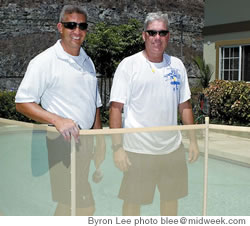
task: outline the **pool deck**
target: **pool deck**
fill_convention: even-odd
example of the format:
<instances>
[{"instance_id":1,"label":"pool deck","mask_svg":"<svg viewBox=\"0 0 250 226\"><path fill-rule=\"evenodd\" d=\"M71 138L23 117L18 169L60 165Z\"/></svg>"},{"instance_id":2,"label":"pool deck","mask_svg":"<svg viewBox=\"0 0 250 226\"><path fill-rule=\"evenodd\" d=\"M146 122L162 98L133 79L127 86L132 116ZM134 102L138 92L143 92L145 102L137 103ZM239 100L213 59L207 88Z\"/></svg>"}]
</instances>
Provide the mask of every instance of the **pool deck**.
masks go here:
<instances>
[{"instance_id":1,"label":"pool deck","mask_svg":"<svg viewBox=\"0 0 250 226\"><path fill-rule=\"evenodd\" d=\"M245 166L250 167L250 138L243 137L224 133L214 132L209 132L209 141L208 145L209 155L211 157L223 159L229 161L230 161L241 164ZM200 140L198 138L198 143L200 150L201 153L204 153L205 148L204 139ZM187 138L183 138L183 142L185 147L188 147L189 142Z\"/></svg>"}]
</instances>

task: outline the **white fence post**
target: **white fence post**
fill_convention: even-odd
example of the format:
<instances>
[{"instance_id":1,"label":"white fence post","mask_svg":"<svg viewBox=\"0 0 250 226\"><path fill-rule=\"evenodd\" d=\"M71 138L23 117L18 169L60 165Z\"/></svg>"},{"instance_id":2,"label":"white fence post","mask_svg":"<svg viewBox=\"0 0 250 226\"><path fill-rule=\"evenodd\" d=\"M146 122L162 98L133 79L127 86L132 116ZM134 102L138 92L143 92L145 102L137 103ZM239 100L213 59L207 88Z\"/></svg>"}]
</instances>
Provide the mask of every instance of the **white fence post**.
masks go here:
<instances>
[{"instance_id":1,"label":"white fence post","mask_svg":"<svg viewBox=\"0 0 250 226\"><path fill-rule=\"evenodd\" d=\"M208 180L208 148L209 130L209 117L206 117L205 120L206 129L205 130L205 142L204 159L204 183L203 201L203 216L206 216L207 214L207 198Z\"/></svg>"},{"instance_id":2,"label":"white fence post","mask_svg":"<svg viewBox=\"0 0 250 226\"><path fill-rule=\"evenodd\" d=\"M75 140L73 136L71 136L71 165L70 163L71 169L71 216L76 216L76 155Z\"/></svg>"}]
</instances>

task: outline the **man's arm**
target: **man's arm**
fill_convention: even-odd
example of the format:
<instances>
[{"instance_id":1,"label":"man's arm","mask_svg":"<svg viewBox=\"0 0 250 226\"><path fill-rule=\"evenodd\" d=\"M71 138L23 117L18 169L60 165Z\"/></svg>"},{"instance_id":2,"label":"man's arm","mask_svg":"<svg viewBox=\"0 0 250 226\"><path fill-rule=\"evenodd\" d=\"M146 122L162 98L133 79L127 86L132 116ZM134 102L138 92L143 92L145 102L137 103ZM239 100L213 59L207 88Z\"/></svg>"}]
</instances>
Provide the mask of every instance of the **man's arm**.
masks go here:
<instances>
[{"instance_id":1,"label":"man's arm","mask_svg":"<svg viewBox=\"0 0 250 226\"><path fill-rule=\"evenodd\" d=\"M100 108L97 108L96 111L95 119L94 124L92 128L95 129L102 129L102 126L100 112Z\"/></svg>"},{"instance_id":2,"label":"man's arm","mask_svg":"<svg viewBox=\"0 0 250 226\"><path fill-rule=\"evenodd\" d=\"M189 100L184 102L180 104L179 105L179 112L181 116L183 124L186 125L194 124L194 120L193 116L192 107L190 102Z\"/></svg>"},{"instance_id":3,"label":"man's arm","mask_svg":"<svg viewBox=\"0 0 250 226\"><path fill-rule=\"evenodd\" d=\"M31 103L16 103L16 110L26 116L36 121L41 123L45 123L54 125L59 132L64 136L65 140L70 141L72 134L75 138L78 142L79 130L78 126L73 120L69 119L63 118L53 113L49 112L45 110L37 104L33 102Z\"/></svg>"},{"instance_id":4,"label":"man's arm","mask_svg":"<svg viewBox=\"0 0 250 226\"><path fill-rule=\"evenodd\" d=\"M94 157L93 157L96 169L98 169L103 161L104 161L106 152L106 146L105 139L104 135L96 135L96 145L95 150ZM100 112L100 108L97 108L96 111L95 121L93 126L92 129L102 129L102 126Z\"/></svg>"},{"instance_id":5,"label":"man's arm","mask_svg":"<svg viewBox=\"0 0 250 226\"><path fill-rule=\"evenodd\" d=\"M127 171L129 166L131 165L131 164L125 151L122 146L122 138L121 134L115 134L113 135L112 136L112 147L114 147L114 154L113 156L116 167L120 169L122 171ZM122 126L122 115L123 103L115 102L111 102L110 110L110 114L109 123L111 129L114 128L121 128Z\"/></svg>"},{"instance_id":6,"label":"man's arm","mask_svg":"<svg viewBox=\"0 0 250 226\"><path fill-rule=\"evenodd\" d=\"M193 115L192 108L190 101L189 100L184 102L179 105L179 111L183 124L186 125L194 124L194 119ZM199 155L199 151L195 134L195 131L192 130L188 132L190 141L189 154L189 161L192 162L196 161Z\"/></svg>"},{"instance_id":7,"label":"man's arm","mask_svg":"<svg viewBox=\"0 0 250 226\"><path fill-rule=\"evenodd\" d=\"M122 126L122 110L124 105L123 103L115 102L111 102L110 111L110 115L109 122L110 128L121 128Z\"/></svg>"}]
</instances>

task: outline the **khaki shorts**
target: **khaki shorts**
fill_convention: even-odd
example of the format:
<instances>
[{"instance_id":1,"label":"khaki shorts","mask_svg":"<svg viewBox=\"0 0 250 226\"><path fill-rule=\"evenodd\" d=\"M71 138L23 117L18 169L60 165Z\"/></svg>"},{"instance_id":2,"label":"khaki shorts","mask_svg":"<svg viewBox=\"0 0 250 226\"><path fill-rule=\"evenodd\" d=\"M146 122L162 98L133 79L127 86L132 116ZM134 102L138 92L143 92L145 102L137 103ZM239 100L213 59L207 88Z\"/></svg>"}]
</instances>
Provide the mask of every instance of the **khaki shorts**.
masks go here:
<instances>
[{"instance_id":1,"label":"khaki shorts","mask_svg":"<svg viewBox=\"0 0 250 226\"><path fill-rule=\"evenodd\" d=\"M184 153L182 144L177 150L168 154L162 155L156 155L142 154L127 152L131 165L128 171L124 173L124 175L120 189L118 197L129 203L141 205L151 204L152 203L156 187L157 187L160 193L160 197L161 201L167 201L176 200L187 195L188 188L187 177L187 168L185 156L185 151Z\"/></svg>"},{"instance_id":2,"label":"khaki shorts","mask_svg":"<svg viewBox=\"0 0 250 226\"><path fill-rule=\"evenodd\" d=\"M70 142L65 141L63 137L57 133L49 132L47 134L48 159L49 165L50 177L52 193L52 197L54 201L70 206L71 202L71 172L70 168L71 166L70 162L71 156L71 146ZM86 208L94 205L94 201L92 191L88 179L90 163L93 155L93 138L89 136L81 136L79 144L76 144L76 204L77 208Z\"/></svg>"}]
</instances>

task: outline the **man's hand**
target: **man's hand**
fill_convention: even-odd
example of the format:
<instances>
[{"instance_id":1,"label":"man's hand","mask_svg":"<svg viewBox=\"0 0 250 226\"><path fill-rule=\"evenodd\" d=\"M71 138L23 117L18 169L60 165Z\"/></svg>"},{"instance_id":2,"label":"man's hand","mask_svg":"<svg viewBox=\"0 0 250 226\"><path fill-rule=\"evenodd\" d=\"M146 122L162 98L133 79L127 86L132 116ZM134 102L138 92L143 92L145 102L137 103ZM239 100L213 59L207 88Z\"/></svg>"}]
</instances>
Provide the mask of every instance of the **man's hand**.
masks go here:
<instances>
[{"instance_id":1,"label":"man's hand","mask_svg":"<svg viewBox=\"0 0 250 226\"><path fill-rule=\"evenodd\" d=\"M55 125L56 129L60 132L66 141L70 142L71 140L71 134L75 139L76 143L78 143L79 139L79 128L78 126L73 120L64 118L60 118L60 119L56 121Z\"/></svg>"},{"instance_id":2,"label":"man's hand","mask_svg":"<svg viewBox=\"0 0 250 226\"><path fill-rule=\"evenodd\" d=\"M131 163L127 155L127 154L123 148L122 147L120 148L116 151L113 154L114 164L115 162L116 167L120 169L120 170L124 172L125 171L127 171L129 167L131 164Z\"/></svg>"},{"instance_id":3,"label":"man's hand","mask_svg":"<svg viewBox=\"0 0 250 226\"><path fill-rule=\"evenodd\" d=\"M199 151L198 147L197 142L191 142L189 148L188 161L191 163L195 162L198 158L199 156Z\"/></svg>"}]
</instances>

